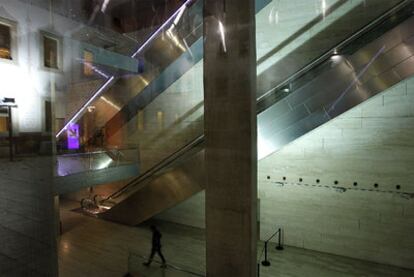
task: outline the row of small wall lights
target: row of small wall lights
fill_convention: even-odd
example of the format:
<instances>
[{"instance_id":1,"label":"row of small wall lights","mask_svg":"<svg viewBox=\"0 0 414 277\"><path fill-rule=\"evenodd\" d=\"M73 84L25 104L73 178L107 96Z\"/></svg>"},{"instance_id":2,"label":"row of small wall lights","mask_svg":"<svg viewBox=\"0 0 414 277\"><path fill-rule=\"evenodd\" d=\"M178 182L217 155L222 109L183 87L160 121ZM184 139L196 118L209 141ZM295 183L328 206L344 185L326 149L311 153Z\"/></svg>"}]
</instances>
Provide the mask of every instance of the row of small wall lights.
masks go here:
<instances>
[{"instance_id":1,"label":"row of small wall lights","mask_svg":"<svg viewBox=\"0 0 414 277\"><path fill-rule=\"evenodd\" d=\"M396 189L399 190L401 189L401 186L400 185L396 185ZM374 185L375 188L378 188L380 184L376 183ZM338 185L339 183L336 179L334 182L335 185ZM354 181L353 186L358 186L358 184L359 183L355 182ZM299 182L303 183L303 178L299 178ZM285 181L288 179L285 176L281 178L284 180ZM316 179L316 183L320 183L320 179ZM272 177L268 176L267 175L267 179L269 179Z\"/></svg>"}]
</instances>

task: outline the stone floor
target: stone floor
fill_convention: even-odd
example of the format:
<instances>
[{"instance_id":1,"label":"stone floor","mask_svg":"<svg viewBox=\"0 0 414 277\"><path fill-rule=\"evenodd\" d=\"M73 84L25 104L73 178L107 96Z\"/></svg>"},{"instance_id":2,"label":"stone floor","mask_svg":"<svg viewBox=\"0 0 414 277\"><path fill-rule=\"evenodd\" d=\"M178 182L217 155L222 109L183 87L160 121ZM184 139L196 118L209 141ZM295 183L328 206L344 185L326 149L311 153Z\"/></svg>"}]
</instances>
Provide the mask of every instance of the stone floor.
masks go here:
<instances>
[{"instance_id":1,"label":"stone floor","mask_svg":"<svg viewBox=\"0 0 414 277\"><path fill-rule=\"evenodd\" d=\"M151 234L148 227L150 223L148 222L137 227L130 227L97 219L79 214L71 211L77 204L72 202L61 202L61 216L63 231L59 244L59 260L60 276L64 277L81 276L122 276L129 271L135 276L168 277L178 277L205 276L205 240L203 230L176 224L160 221L155 222L162 233L163 251L168 263L167 269L163 269L155 262L148 268L142 265L150 250ZM269 277L273 276L316 276L320 277L345 276L359 276L386 277L393 276L397 277L414 276L414 271L359 260L291 247L287 247L282 251L277 251L272 244L268 259L272 262L270 267L261 267L261 276ZM259 255L263 245L259 243Z\"/></svg>"}]
</instances>

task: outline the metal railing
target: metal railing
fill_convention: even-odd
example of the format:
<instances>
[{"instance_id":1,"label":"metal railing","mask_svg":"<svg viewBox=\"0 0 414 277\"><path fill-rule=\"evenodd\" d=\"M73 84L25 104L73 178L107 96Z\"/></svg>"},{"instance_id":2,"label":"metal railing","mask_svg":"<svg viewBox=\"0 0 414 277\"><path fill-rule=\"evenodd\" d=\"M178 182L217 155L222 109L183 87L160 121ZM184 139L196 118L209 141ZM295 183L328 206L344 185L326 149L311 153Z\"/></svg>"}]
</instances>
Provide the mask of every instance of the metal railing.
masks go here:
<instances>
[{"instance_id":1,"label":"metal railing","mask_svg":"<svg viewBox=\"0 0 414 277\"><path fill-rule=\"evenodd\" d=\"M270 261L268 259L268 244L272 238L278 235L278 242L276 247L274 248L279 251L284 250L282 239L282 232L283 234L282 228L278 228L278 230L273 234L265 241L264 240L264 245L261 252L261 256L260 254L258 261L257 259L257 272L259 277L260 275L260 264L263 266L267 267L271 265ZM265 257L264 260L260 262L263 256L264 253Z\"/></svg>"},{"instance_id":2,"label":"metal railing","mask_svg":"<svg viewBox=\"0 0 414 277\"><path fill-rule=\"evenodd\" d=\"M58 176L65 176L77 173L116 167L123 165L137 163L139 162L139 148L108 148L106 149L88 152L74 153L62 154L57 156L58 165L57 172ZM75 159L79 166L78 171L70 171L69 163L73 163ZM133 158L127 156L127 151L133 151Z\"/></svg>"},{"instance_id":3,"label":"metal railing","mask_svg":"<svg viewBox=\"0 0 414 277\"><path fill-rule=\"evenodd\" d=\"M387 18L388 18L397 11L401 10L410 1L403 1L398 4L362 28L351 35L346 39L340 42L330 49L315 59L292 75L258 98L257 101L258 107L263 100L271 94L276 93L298 78L315 68L325 61L329 59L334 52L345 47L347 45L364 34L368 32L375 26ZM204 142L204 134L202 134L189 143L172 154L153 167L112 194L100 201L104 202L111 199L115 199L140 183L146 180L182 156L187 153L187 151ZM275 103L266 103L266 107L258 108L257 114L264 110Z\"/></svg>"}]
</instances>

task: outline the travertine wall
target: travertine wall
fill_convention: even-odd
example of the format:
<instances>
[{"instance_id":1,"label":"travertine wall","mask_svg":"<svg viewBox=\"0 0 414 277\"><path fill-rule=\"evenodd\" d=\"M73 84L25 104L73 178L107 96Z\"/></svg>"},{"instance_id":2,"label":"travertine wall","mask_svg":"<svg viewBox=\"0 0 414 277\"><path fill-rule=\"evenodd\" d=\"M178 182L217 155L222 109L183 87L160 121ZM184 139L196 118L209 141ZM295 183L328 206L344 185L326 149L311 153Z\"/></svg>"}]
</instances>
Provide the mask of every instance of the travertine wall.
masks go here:
<instances>
[{"instance_id":1,"label":"travertine wall","mask_svg":"<svg viewBox=\"0 0 414 277\"><path fill-rule=\"evenodd\" d=\"M284 229L284 242L288 245L409 268L414 268L414 197L413 172L414 160L414 77L371 99L288 145L278 152L264 159L259 162L259 196L260 200L261 239L267 239L279 226ZM204 196L201 192L191 199L160 215L159 218L203 228Z\"/></svg>"},{"instance_id":2,"label":"travertine wall","mask_svg":"<svg viewBox=\"0 0 414 277\"><path fill-rule=\"evenodd\" d=\"M406 267L414 268L414 198L413 172L414 164L414 79L409 79L344 114L259 162L259 178L261 204L262 238L266 238L279 225L285 229L285 242L290 245Z\"/></svg>"}]
</instances>

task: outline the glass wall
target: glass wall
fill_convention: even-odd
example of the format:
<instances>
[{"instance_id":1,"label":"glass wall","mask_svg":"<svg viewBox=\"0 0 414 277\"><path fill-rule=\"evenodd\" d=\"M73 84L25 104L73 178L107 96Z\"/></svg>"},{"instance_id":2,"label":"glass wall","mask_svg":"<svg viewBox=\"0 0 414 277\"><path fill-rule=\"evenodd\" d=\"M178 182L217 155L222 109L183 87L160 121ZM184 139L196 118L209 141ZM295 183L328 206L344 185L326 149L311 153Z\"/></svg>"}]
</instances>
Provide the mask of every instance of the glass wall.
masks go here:
<instances>
[{"instance_id":1,"label":"glass wall","mask_svg":"<svg viewBox=\"0 0 414 277\"><path fill-rule=\"evenodd\" d=\"M165 234L166 252L175 269L203 275L205 271L204 252L205 248L204 225L205 206L204 185L195 181L203 180L204 152L204 60L203 45L208 38L203 36L203 0L14 0L0 0L0 212L0 276L58 276L57 250L67 264L61 266L62 273L77 276L89 271L93 265L72 258L81 253L86 256L96 252L78 248L84 242L73 240L78 237L106 250L114 248L123 260L101 262L94 270L125 271L127 265L138 271L148 270L142 264L147 254L141 244L129 245L149 238L148 226L157 223ZM328 216L341 217L341 211L311 214L325 219L310 231L300 224L300 218L289 219L296 206L285 202L293 211L287 211L273 203L283 198L294 198L297 192L305 203L309 194L287 188L291 179L295 186L327 186L340 193L370 181L375 190L382 185L373 175L360 159L361 172L354 166L348 166L361 176L353 181L350 173L340 180L330 171L328 181L319 175L332 168L320 161L309 158L309 154L331 159L342 147L339 141L348 136L347 147L359 149L364 138L373 141L379 125L410 123L409 102L412 42L406 27L397 35L382 36L410 18L411 7L409 1L391 0L255 0L257 71L258 148L260 215L260 240L265 240L279 228L285 229L287 245L349 256L361 237L351 240L354 244L336 246L338 235ZM390 182L398 182L384 190L395 192L401 199L368 197L369 201L389 200L389 208L406 211L411 204L401 202L411 194L407 179L382 176ZM102 220L98 227L73 210L97 217L132 225L142 224L131 233ZM296 149L297 140L341 115L326 132L309 138ZM369 109L356 106L383 91L392 91L372 100L378 102ZM328 194L349 206L351 200L363 204L365 198L355 195L347 199ZM401 127L403 135L395 135L411 151L408 129ZM112 232L120 231L118 240L122 246L116 247L116 241L103 245ZM383 137L375 151L393 154L384 150L391 142ZM410 153L395 163L410 170ZM73 232L76 220L85 221L85 232ZM379 227L381 222L393 222L388 210L381 213ZM177 245L175 235L183 245L190 244L194 235L197 249ZM351 129L371 126L375 131L354 133ZM345 164L353 164L347 153L340 152ZM226 29L219 28L216 37L226 39ZM377 108L391 117L386 119L374 112ZM384 262L386 255L379 255L371 261ZM322 235L330 236L330 244L319 240ZM319 196L315 193L311 202L318 206ZM369 249L356 258L368 259ZM320 171L307 169L314 161ZM391 264L408 267L405 261ZM137 239L133 243L124 239L130 236ZM353 107L356 113L342 115ZM406 174L397 168L392 174ZM368 209L364 206L365 215L371 220ZM380 244L385 235L374 238ZM364 224L362 219L354 217L353 221ZM393 112L382 110L388 104ZM369 157L369 146L362 149ZM273 272L266 269L263 273L272 276ZM301 212L306 216L312 207ZM383 171L392 170L383 164ZM62 232L67 234L56 240Z\"/></svg>"}]
</instances>

